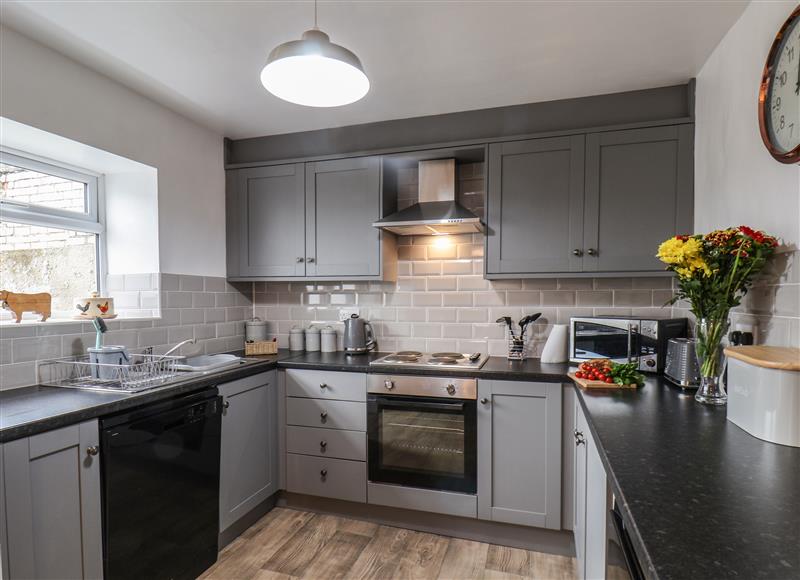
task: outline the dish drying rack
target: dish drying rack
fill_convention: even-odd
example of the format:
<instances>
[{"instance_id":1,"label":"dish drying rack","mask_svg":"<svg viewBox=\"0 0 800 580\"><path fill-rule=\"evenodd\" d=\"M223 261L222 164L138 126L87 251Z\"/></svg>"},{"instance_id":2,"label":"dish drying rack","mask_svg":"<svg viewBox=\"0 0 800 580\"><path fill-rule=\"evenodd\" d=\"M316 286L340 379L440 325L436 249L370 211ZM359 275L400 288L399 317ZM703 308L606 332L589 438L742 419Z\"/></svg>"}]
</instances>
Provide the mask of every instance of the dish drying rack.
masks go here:
<instances>
[{"instance_id":1,"label":"dish drying rack","mask_svg":"<svg viewBox=\"0 0 800 580\"><path fill-rule=\"evenodd\" d=\"M105 364L90 362L88 354L41 361L37 363L38 384L49 386L86 389L110 392L134 393L154 388L163 385L179 374L176 365L185 357L156 355L145 353L133 353L129 355L130 364Z\"/></svg>"}]
</instances>

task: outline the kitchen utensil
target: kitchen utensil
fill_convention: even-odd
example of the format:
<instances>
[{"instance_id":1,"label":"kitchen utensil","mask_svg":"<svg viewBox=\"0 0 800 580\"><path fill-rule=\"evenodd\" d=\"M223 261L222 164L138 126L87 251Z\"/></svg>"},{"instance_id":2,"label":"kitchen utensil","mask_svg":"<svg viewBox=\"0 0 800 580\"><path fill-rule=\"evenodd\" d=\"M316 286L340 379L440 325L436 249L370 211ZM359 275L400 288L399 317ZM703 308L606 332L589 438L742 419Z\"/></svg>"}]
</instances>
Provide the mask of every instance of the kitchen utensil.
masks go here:
<instances>
[{"instance_id":1,"label":"kitchen utensil","mask_svg":"<svg viewBox=\"0 0 800 580\"><path fill-rule=\"evenodd\" d=\"M337 352L337 339L336 330L330 326L326 326L321 329L321 352Z\"/></svg>"},{"instance_id":2,"label":"kitchen utensil","mask_svg":"<svg viewBox=\"0 0 800 580\"><path fill-rule=\"evenodd\" d=\"M101 349L103 344L103 335L107 330L107 326L102 318L98 317L95 317L92 322L93 326L96 331L96 338L95 349Z\"/></svg>"},{"instance_id":3,"label":"kitchen utensil","mask_svg":"<svg viewBox=\"0 0 800 580\"><path fill-rule=\"evenodd\" d=\"M254 342L267 341L268 339L267 331L268 333L267 322L257 317L245 322L245 342Z\"/></svg>"},{"instance_id":4,"label":"kitchen utensil","mask_svg":"<svg viewBox=\"0 0 800 580\"><path fill-rule=\"evenodd\" d=\"M536 321L541 315L541 313L537 313L535 314L526 316L519 321L520 331L520 336L524 336L527 326L532 323Z\"/></svg>"},{"instance_id":5,"label":"kitchen utensil","mask_svg":"<svg viewBox=\"0 0 800 580\"><path fill-rule=\"evenodd\" d=\"M348 319L344 321L344 350L346 353L355 354L365 353L374 349L376 345L372 328L369 322L362 319L355 313Z\"/></svg>"},{"instance_id":6,"label":"kitchen utensil","mask_svg":"<svg viewBox=\"0 0 800 580\"><path fill-rule=\"evenodd\" d=\"M89 362L92 363L92 376L97 379L106 380L114 380L119 378L119 368L130 365L130 356L126 347L122 346L113 346L109 345L92 348L88 348L89 358Z\"/></svg>"},{"instance_id":7,"label":"kitchen utensil","mask_svg":"<svg viewBox=\"0 0 800 580\"><path fill-rule=\"evenodd\" d=\"M320 348L321 336L319 328L315 326L311 326L305 330L305 350L308 352L319 352Z\"/></svg>"},{"instance_id":8,"label":"kitchen utensil","mask_svg":"<svg viewBox=\"0 0 800 580\"><path fill-rule=\"evenodd\" d=\"M504 316L497 319L495 323L505 323L507 326L511 337L514 337L515 335L512 322L510 316Z\"/></svg>"},{"instance_id":9,"label":"kitchen utensil","mask_svg":"<svg viewBox=\"0 0 800 580\"><path fill-rule=\"evenodd\" d=\"M541 354L541 363L563 363L568 361L568 325L564 324L555 324L548 337Z\"/></svg>"},{"instance_id":10,"label":"kitchen utensil","mask_svg":"<svg viewBox=\"0 0 800 580\"><path fill-rule=\"evenodd\" d=\"M298 326L294 326L294 327L290 329L289 343L289 347L290 351L303 351L305 342L304 337L304 329Z\"/></svg>"},{"instance_id":11,"label":"kitchen utensil","mask_svg":"<svg viewBox=\"0 0 800 580\"><path fill-rule=\"evenodd\" d=\"M673 383L683 388L692 387L697 387L700 382L699 370L695 352L696 339L673 338L668 340L665 366L664 371L665 376Z\"/></svg>"}]
</instances>

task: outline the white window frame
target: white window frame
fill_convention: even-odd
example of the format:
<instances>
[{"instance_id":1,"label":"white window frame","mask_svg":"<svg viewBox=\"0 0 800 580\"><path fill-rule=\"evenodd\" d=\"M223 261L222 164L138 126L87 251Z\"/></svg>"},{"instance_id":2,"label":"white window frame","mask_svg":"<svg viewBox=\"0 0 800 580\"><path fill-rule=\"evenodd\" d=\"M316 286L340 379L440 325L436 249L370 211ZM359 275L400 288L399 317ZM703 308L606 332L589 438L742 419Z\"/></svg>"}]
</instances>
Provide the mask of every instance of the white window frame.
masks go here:
<instances>
[{"instance_id":1,"label":"white window frame","mask_svg":"<svg viewBox=\"0 0 800 580\"><path fill-rule=\"evenodd\" d=\"M85 184L86 188L86 213L46 207L13 200L0 199L0 220L37 226L55 228L97 234L96 253L96 264L97 286L99 292L105 293L106 253L105 217L102 175L4 147L0 147L0 162L10 165Z\"/></svg>"}]
</instances>

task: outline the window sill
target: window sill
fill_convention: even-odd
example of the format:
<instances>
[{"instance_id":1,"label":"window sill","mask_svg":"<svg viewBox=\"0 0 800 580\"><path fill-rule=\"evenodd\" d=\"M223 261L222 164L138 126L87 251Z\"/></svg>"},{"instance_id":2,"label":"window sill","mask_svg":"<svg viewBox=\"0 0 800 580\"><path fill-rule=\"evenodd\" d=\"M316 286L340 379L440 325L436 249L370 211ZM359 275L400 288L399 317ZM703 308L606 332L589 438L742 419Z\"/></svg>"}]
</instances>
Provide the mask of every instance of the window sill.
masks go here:
<instances>
[{"instance_id":1,"label":"window sill","mask_svg":"<svg viewBox=\"0 0 800 580\"><path fill-rule=\"evenodd\" d=\"M91 325L92 319L58 318L51 318L43 322L34 318L23 319L18 323L13 319L0 319L0 328L31 327L49 327L66 326L78 324L84 324ZM125 316L121 315L113 319L105 319L106 323L110 329L117 329L120 323L134 321L139 322L156 321L161 320L162 316Z\"/></svg>"}]
</instances>

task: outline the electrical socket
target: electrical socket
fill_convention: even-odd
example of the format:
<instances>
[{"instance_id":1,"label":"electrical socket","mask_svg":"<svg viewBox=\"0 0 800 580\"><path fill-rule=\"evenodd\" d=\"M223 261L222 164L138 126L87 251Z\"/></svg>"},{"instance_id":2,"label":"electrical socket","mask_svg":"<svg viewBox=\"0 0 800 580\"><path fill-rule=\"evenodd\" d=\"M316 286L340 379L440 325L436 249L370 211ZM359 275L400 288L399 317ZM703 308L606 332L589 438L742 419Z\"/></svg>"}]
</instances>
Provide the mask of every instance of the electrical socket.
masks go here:
<instances>
[{"instance_id":1,"label":"electrical socket","mask_svg":"<svg viewBox=\"0 0 800 580\"><path fill-rule=\"evenodd\" d=\"M359 309L354 307L344 307L339 309L339 321L344 321L348 319L353 315L359 315Z\"/></svg>"}]
</instances>

